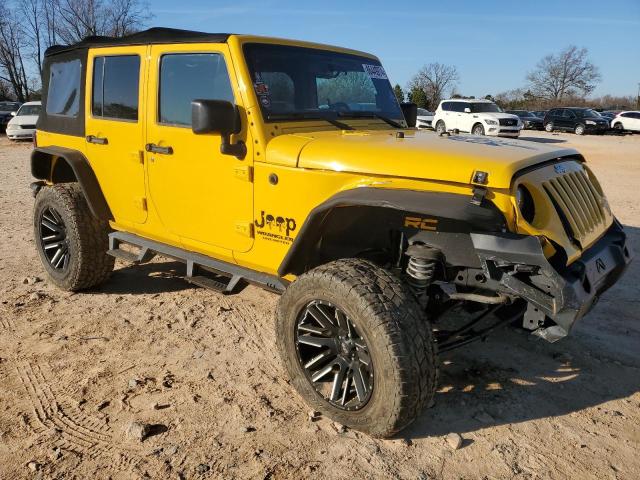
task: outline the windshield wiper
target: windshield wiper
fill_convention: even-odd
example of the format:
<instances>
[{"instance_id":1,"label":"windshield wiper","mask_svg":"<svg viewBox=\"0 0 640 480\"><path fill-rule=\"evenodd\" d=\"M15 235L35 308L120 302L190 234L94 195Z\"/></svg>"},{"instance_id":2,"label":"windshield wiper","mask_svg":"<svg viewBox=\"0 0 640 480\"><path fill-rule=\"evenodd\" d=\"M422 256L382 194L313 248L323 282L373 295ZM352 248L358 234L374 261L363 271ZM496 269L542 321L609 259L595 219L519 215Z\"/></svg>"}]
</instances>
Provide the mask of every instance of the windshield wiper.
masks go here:
<instances>
[{"instance_id":1,"label":"windshield wiper","mask_svg":"<svg viewBox=\"0 0 640 480\"><path fill-rule=\"evenodd\" d=\"M406 128L401 124L387 117L376 112L364 111L351 111L349 112L336 112L339 117L365 118L376 118L381 120L393 127L400 129Z\"/></svg>"},{"instance_id":2,"label":"windshield wiper","mask_svg":"<svg viewBox=\"0 0 640 480\"><path fill-rule=\"evenodd\" d=\"M292 112L291 113L275 114L270 114L266 116L268 120L306 119L315 120L323 120L342 130L354 130L354 128L349 125L324 115L319 115L314 113Z\"/></svg>"}]
</instances>

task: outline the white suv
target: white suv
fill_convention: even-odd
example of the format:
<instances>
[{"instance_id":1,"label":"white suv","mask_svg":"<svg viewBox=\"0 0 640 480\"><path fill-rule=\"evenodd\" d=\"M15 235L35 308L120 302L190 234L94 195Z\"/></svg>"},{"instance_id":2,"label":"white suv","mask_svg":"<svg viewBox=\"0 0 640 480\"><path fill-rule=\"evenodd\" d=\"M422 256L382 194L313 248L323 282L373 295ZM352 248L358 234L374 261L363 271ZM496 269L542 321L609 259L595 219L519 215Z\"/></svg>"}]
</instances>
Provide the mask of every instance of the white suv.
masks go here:
<instances>
[{"instance_id":1,"label":"white suv","mask_svg":"<svg viewBox=\"0 0 640 480\"><path fill-rule=\"evenodd\" d=\"M475 135L482 135L518 137L524 123L515 115L504 113L495 103L488 100L476 99L449 99L441 102L436 110L433 120L434 129L439 133L454 130L471 133Z\"/></svg>"},{"instance_id":2,"label":"white suv","mask_svg":"<svg viewBox=\"0 0 640 480\"><path fill-rule=\"evenodd\" d=\"M624 131L622 130L640 132L640 111L625 111L621 112L615 117L610 121L612 128L617 130Z\"/></svg>"}]
</instances>

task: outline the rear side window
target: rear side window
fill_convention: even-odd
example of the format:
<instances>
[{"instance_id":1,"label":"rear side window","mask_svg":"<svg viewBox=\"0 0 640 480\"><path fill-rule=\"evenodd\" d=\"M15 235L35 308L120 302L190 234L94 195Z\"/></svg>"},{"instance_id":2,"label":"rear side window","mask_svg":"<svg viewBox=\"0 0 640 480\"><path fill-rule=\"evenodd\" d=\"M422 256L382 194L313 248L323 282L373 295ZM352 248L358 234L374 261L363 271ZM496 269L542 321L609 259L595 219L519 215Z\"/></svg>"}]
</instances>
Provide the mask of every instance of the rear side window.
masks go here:
<instances>
[{"instance_id":1,"label":"rear side window","mask_svg":"<svg viewBox=\"0 0 640 480\"><path fill-rule=\"evenodd\" d=\"M452 102L452 106L451 110L455 112L464 112L464 108L469 108L469 104L468 104L464 102Z\"/></svg>"},{"instance_id":2,"label":"rear side window","mask_svg":"<svg viewBox=\"0 0 640 480\"><path fill-rule=\"evenodd\" d=\"M160 123L182 126L191 126L191 102L196 99L204 99L223 100L234 102L233 92L224 59L221 54L209 53L199 53L197 54L170 54L162 56L160 67L160 82L158 119Z\"/></svg>"},{"instance_id":3,"label":"rear side window","mask_svg":"<svg viewBox=\"0 0 640 480\"><path fill-rule=\"evenodd\" d=\"M443 103L442 104L442 110L445 111L452 111L452 106L451 102L445 102Z\"/></svg>"},{"instance_id":4,"label":"rear side window","mask_svg":"<svg viewBox=\"0 0 640 480\"><path fill-rule=\"evenodd\" d=\"M123 56L110 56L98 57L94 58L92 105L92 116L121 120L128 120L137 121L138 117L139 77L140 59L137 55L127 55Z\"/></svg>"},{"instance_id":5,"label":"rear side window","mask_svg":"<svg viewBox=\"0 0 640 480\"><path fill-rule=\"evenodd\" d=\"M81 69L81 61L77 59L61 62L55 62L50 65L50 72L46 108L47 115L55 115L69 117L77 117L79 112L80 99Z\"/></svg>"}]
</instances>

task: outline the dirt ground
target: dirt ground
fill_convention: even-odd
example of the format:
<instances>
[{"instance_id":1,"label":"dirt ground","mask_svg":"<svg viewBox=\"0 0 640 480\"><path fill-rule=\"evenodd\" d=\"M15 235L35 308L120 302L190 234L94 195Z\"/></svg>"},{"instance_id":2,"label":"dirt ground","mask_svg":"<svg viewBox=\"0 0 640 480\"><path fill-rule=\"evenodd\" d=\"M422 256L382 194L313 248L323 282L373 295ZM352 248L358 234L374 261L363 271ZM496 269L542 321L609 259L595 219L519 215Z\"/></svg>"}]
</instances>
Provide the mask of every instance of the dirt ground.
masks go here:
<instances>
[{"instance_id":1,"label":"dirt ground","mask_svg":"<svg viewBox=\"0 0 640 480\"><path fill-rule=\"evenodd\" d=\"M273 320L277 296L250 286L237 295L225 296L190 286L180 278L181 265L161 260L136 268L118 262L111 280L98 290L80 294L63 293L47 282L32 241L29 144L12 144L0 137L0 479L29 478L226 478L305 478L500 479L513 478L640 479L640 259L635 262L621 282L607 293L567 339L552 345L516 329L504 328L485 341L441 356L440 384L434 407L424 411L416 423L394 440L376 440L350 430L344 431L327 419L310 420L309 410L288 383L275 350ZM524 138L580 148L599 177L614 211L626 226L636 252L640 251L640 203L635 196L640 188L640 136L598 137L526 132ZM151 435L141 443L125 434L130 422L153 424ZM452 431L464 437L462 448L454 451L444 439Z\"/></svg>"}]
</instances>

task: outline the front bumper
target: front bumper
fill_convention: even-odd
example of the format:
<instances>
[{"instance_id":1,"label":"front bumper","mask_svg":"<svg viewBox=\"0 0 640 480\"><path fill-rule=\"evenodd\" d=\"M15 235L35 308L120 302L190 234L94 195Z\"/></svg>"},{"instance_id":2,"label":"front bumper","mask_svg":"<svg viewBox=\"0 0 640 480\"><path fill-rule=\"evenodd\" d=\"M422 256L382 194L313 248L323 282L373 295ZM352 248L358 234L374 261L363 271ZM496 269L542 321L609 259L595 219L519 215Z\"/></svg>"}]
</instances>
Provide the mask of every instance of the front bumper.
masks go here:
<instances>
[{"instance_id":1,"label":"front bumper","mask_svg":"<svg viewBox=\"0 0 640 480\"><path fill-rule=\"evenodd\" d=\"M21 139L32 139L36 129L23 129L7 129L6 132L7 137L12 140Z\"/></svg>"},{"instance_id":2,"label":"front bumper","mask_svg":"<svg viewBox=\"0 0 640 480\"><path fill-rule=\"evenodd\" d=\"M538 237L507 234L471 234L474 247L480 259L485 275L498 285L497 291L526 300L531 308L553 321L555 325L541 325L536 334L550 341L554 341L567 335L575 322L587 314L603 293L616 283L632 260L633 255L627 243L626 235L621 225L616 220L602 238L582 253L581 257L569 266L557 269L552 266L544 255Z\"/></svg>"}]
</instances>

